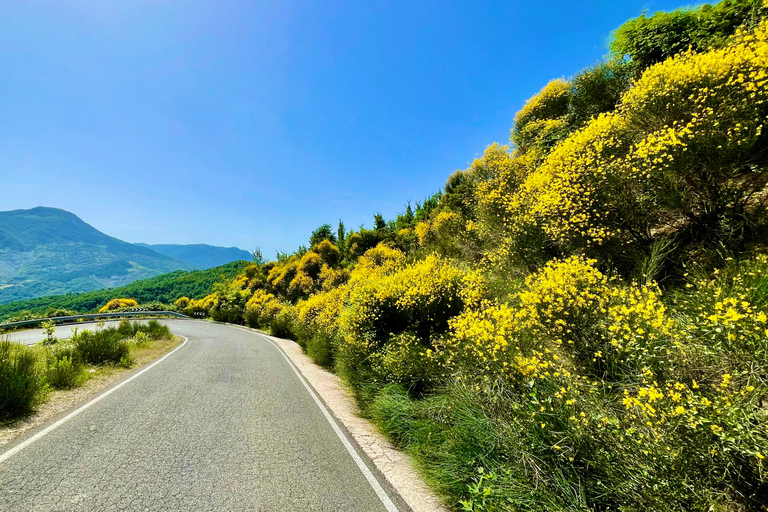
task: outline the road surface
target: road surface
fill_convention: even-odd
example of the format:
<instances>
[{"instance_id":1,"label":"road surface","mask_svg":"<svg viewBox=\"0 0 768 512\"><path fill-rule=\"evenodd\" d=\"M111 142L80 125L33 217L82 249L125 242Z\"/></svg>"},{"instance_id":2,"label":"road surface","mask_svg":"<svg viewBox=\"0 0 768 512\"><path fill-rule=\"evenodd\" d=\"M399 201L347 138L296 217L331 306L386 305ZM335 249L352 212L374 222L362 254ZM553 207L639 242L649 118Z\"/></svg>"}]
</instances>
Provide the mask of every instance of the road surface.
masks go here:
<instances>
[{"instance_id":1,"label":"road surface","mask_svg":"<svg viewBox=\"0 0 768 512\"><path fill-rule=\"evenodd\" d=\"M377 494L378 483L366 477L309 392L280 351L261 335L232 327L200 321L167 321L174 333L188 337L188 342L166 359L5 460L2 455L29 438L35 431L6 446L0 456L0 510L27 511L338 511L375 512L396 510L388 499Z\"/></svg>"}]
</instances>

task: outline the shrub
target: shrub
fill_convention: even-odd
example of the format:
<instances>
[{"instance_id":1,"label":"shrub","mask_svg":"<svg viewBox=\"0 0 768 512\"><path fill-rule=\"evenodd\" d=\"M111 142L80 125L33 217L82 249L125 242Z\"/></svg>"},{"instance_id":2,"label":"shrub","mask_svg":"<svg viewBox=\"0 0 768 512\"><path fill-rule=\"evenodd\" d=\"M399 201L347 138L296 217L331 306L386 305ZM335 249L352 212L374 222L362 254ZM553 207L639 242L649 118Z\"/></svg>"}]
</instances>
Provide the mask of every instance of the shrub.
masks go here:
<instances>
[{"instance_id":1,"label":"shrub","mask_svg":"<svg viewBox=\"0 0 768 512\"><path fill-rule=\"evenodd\" d=\"M339 369L355 386L375 378L403 384L417 393L427 384L423 371L411 376L390 371L399 365L412 366L414 357L434 359L436 340L448 330L448 320L460 312L465 302L467 285L464 272L436 256L429 256L424 260L390 273L372 273L356 276L357 268L349 281L355 284L351 289L347 305L341 313L341 324L344 340L340 347ZM396 347L386 348L393 340L397 340ZM371 365L373 359L380 363ZM434 360L428 364L438 363Z\"/></svg>"},{"instance_id":2,"label":"shrub","mask_svg":"<svg viewBox=\"0 0 768 512\"><path fill-rule=\"evenodd\" d=\"M614 32L610 48L612 52L620 58L628 56L635 67L640 71L654 64L691 49L696 52L706 51L723 45L731 34L741 25L752 23L767 11L762 0L729 0L718 2L715 6L705 5L695 9L681 9L671 12L659 12L649 17L642 15L627 22Z\"/></svg>"},{"instance_id":3,"label":"shrub","mask_svg":"<svg viewBox=\"0 0 768 512\"><path fill-rule=\"evenodd\" d=\"M144 324L139 324L136 330L147 334L149 338L154 340L165 339L171 339L173 335L167 325L162 324L158 321L153 319Z\"/></svg>"},{"instance_id":4,"label":"shrub","mask_svg":"<svg viewBox=\"0 0 768 512\"><path fill-rule=\"evenodd\" d=\"M283 307L273 294L268 293L260 289L256 289L253 294L246 304L245 322L249 326L255 328L264 328L269 326Z\"/></svg>"},{"instance_id":5,"label":"shrub","mask_svg":"<svg viewBox=\"0 0 768 512\"><path fill-rule=\"evenodd\" d=\"M602 114L557 145L541 164L512 195L496 199L504 190L484 188L482 201L499 203L506 212L500 230L509 241L529 241L529 236L541 231L561 252L584 251L615 266L628 276L655 241L673 237L689 251L705 251L719 244L736 251L759 232L765 223L763 189L766 182L765 138L762 134L764 120L768 115L768 65L763 54L768 41L768 25L765 21L752 32L736 34L728 46L700 54L686 52L648 69L628 92L614 112ZM517 243L511 250L526 249Z\"/></svg>"},{"instance_id":6,"label":"shrub","mask_svg":"<svg viewBox=\"0 0 768 512\"><path fill-rule=\"evenodd\" d=\"M109 328L104 330L94 331L84 330L73 335L71 340L79 357L88 364L101 365L108 363L113 363L118 364L127 357L130 357L130 345L129 341L125 339L118 329Z\"/></svg>"},{"instance_id":7,"label":"shrub","mask_svg":"<svg viewBox=\"0 0 768 512\"><path fill-rule=\"evenodd\" d=\"M28 412L39 400L45 391L45 384L37 363L37 359L33 351L27 347L6 340L0 342L0 417L5 418Z\"/></svg>"},{"instance_id":8,"label":"shrub","mask_svg":"<svg viewBox=\"0 0 768 512\"><path fill-rule=\"evenodd\" d=\"M149 346L151 339L148 335L143 332L139 331L131 338L131 342L135 347L140 348L144 348Z\"/></svg>"},{"instance_id":9,"label":"shrub","mask_svg":"<svg viewBox=\"0 0 768 512\"><path fill-rule=\"evenodd\" d=\"M134 299L126 298L116 298L106 302L108 303L101 308L97 312L102 313L125 308L133 308L138 306L138 302Z\"/></svg>"},{"instance_id":10,"label":"shrub","mask_svg":"<svg viewBox=\"0 0 768 512\"><path fill-rule=\"evenodd\" d=\"M273 319L270 324L270 330L272 335L277 337L295 340L297 337L294 328L293 316L290 310L290 307L284 307Z\"/></svg>"},{"instance_id":11,"label":"shrub","mask_svg":"<svg viewBox=\"0 0 768 512\"><path fill-rule=\"evenodd\" d=\"M57 344L58 340L55 335L55 323L52 321L45 322L41 322L41 326L44 330L46 334L46 338L42 341L44 345L48 345Z\"/></svg>"},{"instance_id":12,"label":"shrub","mask_svg":"<svg viewBox=\"0 0 768 512\"><path fill-rule=\"evenodd\" d=\"M50 351L47 357L47 362L46 381L52 387L58 389L63 389L75 387L82 385L88 377L88 375L78 354L74 347L69 346L67 347L58 347Z\"/></svg>"}]
</instances>

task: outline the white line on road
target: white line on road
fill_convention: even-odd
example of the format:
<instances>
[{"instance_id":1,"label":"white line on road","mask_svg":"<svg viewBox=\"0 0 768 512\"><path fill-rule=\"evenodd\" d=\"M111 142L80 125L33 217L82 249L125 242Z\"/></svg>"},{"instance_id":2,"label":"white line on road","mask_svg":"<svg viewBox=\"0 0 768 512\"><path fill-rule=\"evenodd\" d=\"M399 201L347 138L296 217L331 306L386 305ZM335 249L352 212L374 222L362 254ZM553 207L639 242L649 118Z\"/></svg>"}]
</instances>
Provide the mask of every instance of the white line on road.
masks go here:
<instances>
[{"instance_id":1,"label":"white line on road","mask_svg":"<svg viewBox=\"0 0 768 512\"><path fill-rule=\"evenodd\" d=\"M230 324L235 327L245 330L265 339L273 345L285 359L321 410L323 414L363 474L387 510L389 512L399 512L398 509L365 464L322 401L319 398L298 369L279 346L266 336L242 327Z\"/></svg>"},{"instance_id":2,"label":"white line on road","mask_svg":"<svg viewBox=\"0 0 768 512\"><path fill-rule=\"evenodd\" d=\"M152 368L183 347L187 343L188 338L181 336L185 341L173 350L158 360L129 378L100 395L71 413L28 439L11 449L0 455L0 464L17 453L54 430L119 389Z\"/></svg>"}]
</instances>

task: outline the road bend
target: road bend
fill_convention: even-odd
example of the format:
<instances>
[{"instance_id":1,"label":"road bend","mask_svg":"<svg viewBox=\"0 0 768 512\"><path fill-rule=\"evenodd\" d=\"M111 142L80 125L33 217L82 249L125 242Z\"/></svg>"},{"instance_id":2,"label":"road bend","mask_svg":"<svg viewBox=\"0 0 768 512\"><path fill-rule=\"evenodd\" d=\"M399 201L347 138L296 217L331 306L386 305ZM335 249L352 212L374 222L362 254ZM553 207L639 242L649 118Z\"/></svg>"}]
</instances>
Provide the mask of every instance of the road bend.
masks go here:
<instances>
[{"instance_id":1,"label":"road bend","mask_svg":"<svg viewBox=\"0 0 768 512\"><path fill-rule=\"evenodd\" d=\"M382 512L396 510L364 474L316 402L280 351L261 335L228 326L199 321L169 321L172 331L189 339L183 348L0 463L0 510L5 511L327 511ZM5 454L43 429L45 425L3 448Z\"/></svg>"}]
</instances>

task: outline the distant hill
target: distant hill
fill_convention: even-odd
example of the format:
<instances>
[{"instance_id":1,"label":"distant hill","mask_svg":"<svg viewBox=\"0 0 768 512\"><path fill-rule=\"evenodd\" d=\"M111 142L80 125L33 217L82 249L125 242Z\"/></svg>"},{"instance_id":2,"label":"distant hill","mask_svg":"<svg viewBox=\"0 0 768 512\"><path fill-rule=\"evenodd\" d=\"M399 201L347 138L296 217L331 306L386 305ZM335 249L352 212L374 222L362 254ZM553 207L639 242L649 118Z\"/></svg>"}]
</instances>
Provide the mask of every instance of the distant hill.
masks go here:
<instances>
[{"instance_id":1,"label":"distant hill","mask_svg":"<svg viewBox=\"0 0 768 512\"><path fill-rule=\"evenodd\" d=\"M140 303L158 301L169 304L181 297L200 298L208 294L216 282L233 280L249 263L245 261L235 261L225 265L205 270L183 271L176 271L147 279L136 281L121 287L75 294L42 297L0 305L0 322L21 312L44 313L48 308L57 309L67 309L85 313L91 311L97 310L112 298L124 297L136 299Z\"/></svg>"},{"instance_id":2,"label":"distant hill","mask_svg":"<svg viewBox=\"0 0 768 512\"><path fill-rule=\"evenodd\" d=\"M100 232L70 212L54 208L39 207L31 209L0 212L0 304L13 301L55 294L78 293L123 285L138 280L177 270L191 270L193 265L147 248L128 243Z\"/></svg>"},{"instance_id":3,"label":"distant hill","mask_svg":"<svg viewBox=\"0 0 768 512\"><path fill-rule=\"evenodd\" d=\"M137 243L138 246L151 249L157 252L188 263L197 269L206 269L218 266L234 261L241 260L250 261L252 258L252 254L244 250L234 247L225 248L203 244L175 245L177 244L158 244L152 245L141 243Z\"/></svg>"}]
</instances>

